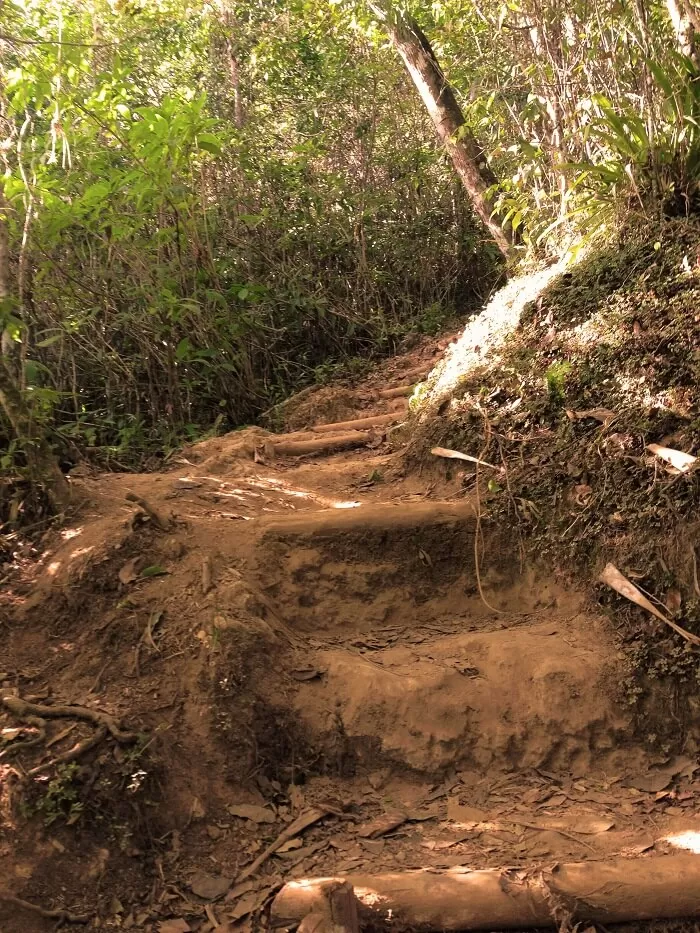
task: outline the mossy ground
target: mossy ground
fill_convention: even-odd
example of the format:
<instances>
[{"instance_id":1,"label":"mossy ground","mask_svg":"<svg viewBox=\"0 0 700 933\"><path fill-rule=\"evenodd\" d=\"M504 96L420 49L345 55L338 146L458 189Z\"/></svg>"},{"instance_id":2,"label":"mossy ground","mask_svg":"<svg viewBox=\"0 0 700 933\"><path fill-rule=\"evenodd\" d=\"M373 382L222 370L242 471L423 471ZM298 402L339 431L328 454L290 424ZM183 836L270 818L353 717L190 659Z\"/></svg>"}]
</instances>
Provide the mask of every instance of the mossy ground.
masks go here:
<instances>
[{"instance_id":1,"label":"mossy ground","mask_svg":"<svg viewBox=\"0 0 700 933\"><path fill-rule=\"evenodd\" d=\"M663 225L628 228L556 277L523 311L516 329L481 354L479 364L469 363L448 396L428 392L408 456L423 459L434 444L463 451L504 468L480 485L485 525L516 527L525 548L554 569L565 569L591 585L608 560L664 604L663 610L691 632L700 633L700 592L695 544L700 502L700 473L673 475L646 448L651 442L700 456L700 224L676 220ZM614 606L624 641L644 672L695 681L700 672L697 654L667 628L601 585L596 591L601 602ZM604 408L615 415L584 417L579 413ZM474 485L474 473L467 468L464 485Z\"/></svg>"}]
</instances>

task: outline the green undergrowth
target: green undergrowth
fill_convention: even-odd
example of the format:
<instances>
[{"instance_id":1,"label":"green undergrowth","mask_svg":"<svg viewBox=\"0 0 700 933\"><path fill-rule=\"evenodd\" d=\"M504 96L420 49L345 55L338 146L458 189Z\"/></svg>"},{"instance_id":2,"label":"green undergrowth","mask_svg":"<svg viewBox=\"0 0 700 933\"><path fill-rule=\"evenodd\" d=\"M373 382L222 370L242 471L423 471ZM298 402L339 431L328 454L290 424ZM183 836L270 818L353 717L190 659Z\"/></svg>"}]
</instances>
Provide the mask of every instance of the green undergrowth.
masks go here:
<instances>
[{"instance_id":1,"label":"green undergrowth","mask_svg":"<svg viewBox=\"0 0 700 933\"><path fill-rule=\"evenodd\" d=\"M662 225L639 225L623 232L556 278L537 300L526 305L516 331L486 353L478 368L468 367L447 398L428 397L407 455L410 461L424 460L433 444L457 449L501 467L499 474L488 470L489 485L481 484L486 523L516 529L524 546L554 571L564 568L591 584L609 560L660 603L661 611L692 632L700 634L700 585L695 544L700 504L700 472L671 475L646 446L654 443L700 456L700 225L676 220ZM680 682L700 681L697 653L665 626L600 584L597 591L601 603L612 606L636 666L659 678L672 672ZM474 470L463 462L465 486L474 488ZM455 461L441 461L441 468L455 472Z\"/></svg>"}]
</instances>

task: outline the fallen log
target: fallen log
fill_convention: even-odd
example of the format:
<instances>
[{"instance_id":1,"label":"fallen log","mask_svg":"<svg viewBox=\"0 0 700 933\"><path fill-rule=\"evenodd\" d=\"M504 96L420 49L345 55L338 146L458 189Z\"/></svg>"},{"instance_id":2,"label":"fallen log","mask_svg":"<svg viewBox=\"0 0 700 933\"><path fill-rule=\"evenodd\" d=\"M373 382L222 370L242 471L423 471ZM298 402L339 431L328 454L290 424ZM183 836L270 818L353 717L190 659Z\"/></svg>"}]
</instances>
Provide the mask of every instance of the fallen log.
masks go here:
<instances>
[{"instance_id":1,"label":"fallen log","mask_svg":"<svg viewBox=\"0 0 700 933\"><path fill-rule=\"evenodd\" d=\"M379 399L391 399L399 397L411 395L415 387L415 383L396 386L379 392Z\"/></svg>"},{"instance_id":2,"label":"fallen log","mask_svg":"<svg viewBox=\"0 0 700 933\"><path fill-rule=\"evenodd\" d=\"M360 933L357 909L357 902L351 885L346 882L330 881L325 885L322 895L325 903L322 911L310 914L304 918L299 926L298 933Z\"/></svg>"},{"instance_id":3,"label":"fallen log","mask_svg":"<svg viewBox=\"0 0 700 933\"><path fill-rule=\"evenodd\" d=\"M395 412L383 414L377 414L369 417L342 422L322 424L314 426L311 430L315 433L329 433L362 430L391 423L399 420L400 416Z\"/></svg>"},{"instance_id":4,"label":"fallen log","mask_svg":"<svg viewBox=\"0 0 700 933\"><path fill-rule=\"evenodd\" d=\"M374 435L370 432L355 431L350 433L333 436L297 441L279 441L271 443L274 456L298 456L306 454L323 453L328 453L340 450L364 446L371 441Z\"/></svg>"},{"instance_id":5,"label":"fallen log","mask_svg":"<svg viewBox=\"0 0 700 933\"><path fill-rule=\"evenodd\" d=\"M358 903L360 923L434 931L460 931L534 928L580 922L616 923L647 920L700 917L700 856L686 854L648 858L553 864L527 869L479 870L456 869L442 873L427 870L292 881L286 884L273 901L271 919L275 927L295 925L309 914L324 913L329 881L352 884Z\"/></svg>"}]
</instances>

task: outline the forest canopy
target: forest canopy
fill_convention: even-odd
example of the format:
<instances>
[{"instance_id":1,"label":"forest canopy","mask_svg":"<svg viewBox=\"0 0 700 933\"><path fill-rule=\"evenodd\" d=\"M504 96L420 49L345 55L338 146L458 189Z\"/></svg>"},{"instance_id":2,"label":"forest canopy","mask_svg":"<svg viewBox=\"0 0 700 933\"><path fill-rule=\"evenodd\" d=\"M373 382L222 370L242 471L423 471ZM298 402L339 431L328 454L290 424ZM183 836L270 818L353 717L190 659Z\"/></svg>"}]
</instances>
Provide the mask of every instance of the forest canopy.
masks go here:
<instances>
[{"instance_id":1,"label":"forest canopy","mask_svg":"<svg viewBox=\"0 0 700 933\"><path fill-rule=\"evenodd\" d=\"M0 325L3 335L0 369L0 430L4 470L30 468L53 451L72 458L88 455L115 469L159 460L186 437L249 423L292 390L391 351L410 333L436 332L448 318L472 311L487 297L500 275L522 257L556 255L641 214L651 221L696 211L700 170L700 91L696 35L700 17L690 0L595 2L584 0L386 2L355 0L258 0L193 3L188 0L5 0L0 7Z\"/></svg>"}]
</instances>

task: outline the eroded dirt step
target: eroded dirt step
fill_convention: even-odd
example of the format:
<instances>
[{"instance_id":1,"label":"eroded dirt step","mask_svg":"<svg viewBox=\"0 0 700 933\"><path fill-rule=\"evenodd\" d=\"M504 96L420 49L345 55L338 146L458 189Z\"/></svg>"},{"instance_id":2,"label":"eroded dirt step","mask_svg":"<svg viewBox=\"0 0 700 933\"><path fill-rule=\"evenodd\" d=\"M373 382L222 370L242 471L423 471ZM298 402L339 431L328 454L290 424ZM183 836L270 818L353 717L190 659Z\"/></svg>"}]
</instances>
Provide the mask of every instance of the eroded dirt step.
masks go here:
<instances>
[{"instance_id":1,"label":"eroded dirt step","mask_svg":"<svg viewBox=\"0 0 700 933\"><path fill-rule=\"evenodd\" d=\"M475 516L470 501L385 503L262 519L252 574L283 620L307 640L300 669L306 670L294 701L295 712L311 734L332 737L334 728L346 744L342 754L366 767L378 762L399 762L411 771L432 775L453 767L535 767L587 769L594 760L614 769L634 722L616 694L615 663L621 663L606 622L583 611L575 597L533 572L522 574L506 548L491 554L482 580L489 596L481 598L474 569Z\"/></svg>"},{"instance_id":2,"label":"eroded dirt step","mask_svg":"<svg viewBox=\"0 0 700 933\"><path fill-rule=\"evenodd\" d=\"M387 625L427 624L449 634L458 626L497 629L544 607L566 605L567 595L551 581L520 573L516 558L507 544L491 549L482 564L481 583L489 605L481 599L474 570L474 536L476 525L473 507L467 500L430 500L359 503L336 501L337 508L266 517L256 520L257 544L247 566L252 578L277 606L289 625L303 632L340 633L376 632Z\"/></svg>"},{"instance_id":3,"label":"eroded dirt step","mask_svg":"<svg viewBox=\"0 0 700 933\"><path fill-rule=\"evenodd\" d=\"M583 614L554 621L548 619L510 628L427 637L420 643L399 637L385 648L355 648L364 642L350 639L347 647L325 646L320 638L313 641L316 651L304 662L319 675L301 685L294 703L299 716L316 735L329 728L328 710L337 709L350 753L363 763L375 761L400 762L416 772L434 774L453 767L486 770L492 767L570 769L582 774L595 762L613 774L627 757L626 745L632 729L632 715L619 701L608 661L615 648L602 626Z\"/></svg>"}]
</instances>

